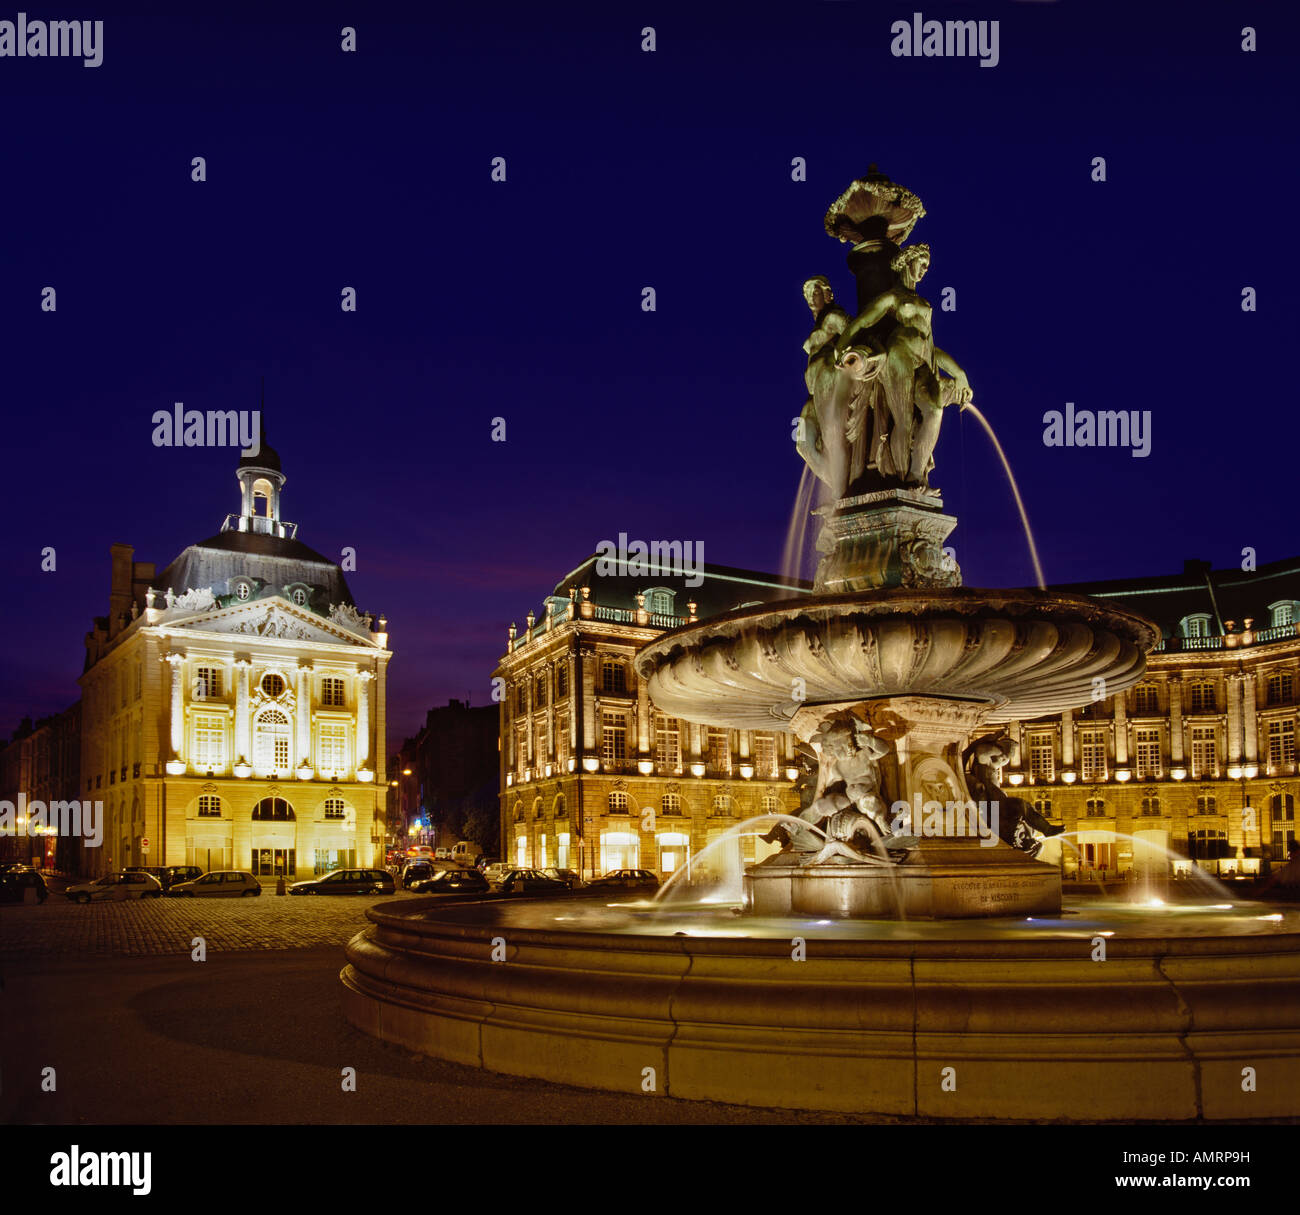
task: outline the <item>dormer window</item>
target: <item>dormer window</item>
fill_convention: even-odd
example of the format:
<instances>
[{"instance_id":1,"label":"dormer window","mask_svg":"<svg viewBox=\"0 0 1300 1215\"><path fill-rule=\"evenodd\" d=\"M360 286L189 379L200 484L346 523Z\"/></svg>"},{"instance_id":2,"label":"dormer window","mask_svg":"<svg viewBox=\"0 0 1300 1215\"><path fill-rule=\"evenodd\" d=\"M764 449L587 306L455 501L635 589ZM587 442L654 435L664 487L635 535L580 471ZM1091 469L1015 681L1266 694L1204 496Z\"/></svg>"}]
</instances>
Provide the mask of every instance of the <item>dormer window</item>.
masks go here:
<instances>
[{"instance_id":1,"label":"dormer window","mask_svg":"<svg viewBox=\"0 0 1300 1215\"><path fill-rule=\"evenodd\" d=\"M1295 625L1300 618L1300 605L1296 601L1282 600L1269 605L1271 627L1277 627Z\"/></svg>"},{"instance_id":2,"label":"dormer window","mask_svg":"<svg viewBox=\"0 0 1300 1215\"><path fill-rule=\"evenodd\" d=\"M1210 636L1210 626L1211 618L1208 613L1195 613L1184 617L1180 623L1181 635L1185 638L1202 638Z\"/></svg>"},{"instance_id":3,"label":"dormer window","mask_svg":"<svg viewBox=\"0 0 1300 1215\"><path fill-rule=\"evenodd\" d=\"M675 591L669 588L650 588L645 592L647 609L653 614L664 615L672 615L674 611L674 605Z\"/></svg>"},{"instance_id":4,"label":"dormer window","mask_svg":"<svg viewBox=\"0 0 1300 1215\"><path fill-rule=\"evenodd\" d=\"M290 599L295 605L302 606L306 605L308 598L307 592L303 588L299 587L292 590L290 594Z\"/></svg>"},{"instance_id":5,"label":"dormer window","mask_svg":"<svg viewBox=\"0 0 1300 1215\"><path fill-rule=\"evenodd\" d=\"M252 596L252 584L247 578L238 578L234 582L232 587L235 599L240 602L248 601Z\"/></svg>"}]
</instances>

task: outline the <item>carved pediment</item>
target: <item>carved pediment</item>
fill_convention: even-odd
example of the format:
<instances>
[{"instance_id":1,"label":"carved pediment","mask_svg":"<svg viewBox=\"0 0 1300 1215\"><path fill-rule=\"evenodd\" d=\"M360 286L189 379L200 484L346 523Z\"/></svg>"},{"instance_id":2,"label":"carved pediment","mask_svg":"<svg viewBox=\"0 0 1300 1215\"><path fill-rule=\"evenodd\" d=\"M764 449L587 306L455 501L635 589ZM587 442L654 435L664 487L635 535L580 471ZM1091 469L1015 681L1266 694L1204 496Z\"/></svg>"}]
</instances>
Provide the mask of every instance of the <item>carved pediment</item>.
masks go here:
<instances>
[{"instance_id":1,"label":"carved pediment","mask_svg":"<svg viewBox=\"0 0 1300 1215\"><path fill-rule=\"evenodd\" d=\"M234 605L195 615L174 624L167 622L169 627L212 633L241 635L338 645L372 646L370 642L344 623L324 618L281 597L274 597Z\"/></svg>"}]
</instances>

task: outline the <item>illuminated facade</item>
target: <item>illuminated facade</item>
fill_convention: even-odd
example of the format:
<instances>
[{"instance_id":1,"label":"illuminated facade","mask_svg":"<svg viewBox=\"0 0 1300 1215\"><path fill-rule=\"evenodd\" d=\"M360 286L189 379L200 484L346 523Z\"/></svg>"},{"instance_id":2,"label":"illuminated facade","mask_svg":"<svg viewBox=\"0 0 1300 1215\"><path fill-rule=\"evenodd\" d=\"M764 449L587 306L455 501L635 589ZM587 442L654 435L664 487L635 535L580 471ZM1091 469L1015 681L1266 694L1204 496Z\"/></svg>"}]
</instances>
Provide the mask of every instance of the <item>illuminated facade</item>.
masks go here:
<instances>
[{"instance_id":1,"label":"illuminated facade","mask_svg":"<svg viewBox=\"0 0 1300 1215\"><path fill-rule=\"evenodd\" d=\"M1107 696L1058 718L1013 724L1015 749L1007 783L1071 832L1079 853L1063 848L1064 871L1187 872L1193 864L1216 875L1253 874L1285 858L1295 838L1297 683L1300 678L1300 562L1292 560L1250 570L1211 571L1207 563L1188 562L1181 576L1065 587L1140 612L1160 625L1164 639L1148 659L1148 677L1121 696Z\"/></svg>"},{"instance_id":2,"label":"illuminated facade","mask_svg":"<svg viewBox=\"0 0 1300 1215\"><path fill-rule=\"evenodd\" d=\"M504 860L522 866L572 868L587 876L625 867L644 868L665 879L736 823L768 811L797 812L798 802L792 788L793 737L783 732L714 730L657 713L630 662L637 650L667 629L744 604L794 597L807 589L767 575L707 565L694 589L683 576L659 570L647 575L601 574L594 555L558 584L539 618L530 612L524 630L511 629L508 650L494 675L500 680L501 836ZM703 862L716 870L761 858L776 848L750 835L736 848L720 848Z\"/></svg>"},{"instance_id":3,"label":"illuminated facade","mask_svg":"<svg viewBox=\"0 0 1300 1215\"><path fill-rule=\"evenodd\" d=\"M264 441L259 456L240 460L241 511L227 517L220 534L188 548L157 576L152 564L133 562L130 545L113 545L110 613L89 633L82 685L81 796L105 801L105 840L100 850L84 849L83 870L94 873L133 864L194 864L206 869L246 868L262 876L306 877L344 865L372 865L383 861L387 623L356 611L340 567L296 540L296 526L280 518L280 494L285 480L277 454Z\"/></svg>"}]
</instances>

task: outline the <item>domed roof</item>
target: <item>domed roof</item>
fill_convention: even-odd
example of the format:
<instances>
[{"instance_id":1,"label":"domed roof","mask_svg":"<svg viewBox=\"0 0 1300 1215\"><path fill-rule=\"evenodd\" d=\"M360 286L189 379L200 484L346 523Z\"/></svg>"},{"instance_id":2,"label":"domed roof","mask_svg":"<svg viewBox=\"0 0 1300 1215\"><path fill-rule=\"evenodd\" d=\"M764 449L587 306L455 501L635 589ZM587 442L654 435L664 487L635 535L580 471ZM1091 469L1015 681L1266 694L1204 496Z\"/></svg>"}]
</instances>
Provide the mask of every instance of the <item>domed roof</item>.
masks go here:
<instances>
[{"instance_id":1,"label":"domed roof","mask_svg":"<svg viewBox=\"0 0 1300 1215\"><path fill-rule=\"evenodd\" d=\"M274 448L270 446L266 439L266 430L263 413L258 414L258 441L259 449L257 455L241 455L238 467L242 469L251 468L282 472L280 457Z\"/></svg>"}]
</instances>

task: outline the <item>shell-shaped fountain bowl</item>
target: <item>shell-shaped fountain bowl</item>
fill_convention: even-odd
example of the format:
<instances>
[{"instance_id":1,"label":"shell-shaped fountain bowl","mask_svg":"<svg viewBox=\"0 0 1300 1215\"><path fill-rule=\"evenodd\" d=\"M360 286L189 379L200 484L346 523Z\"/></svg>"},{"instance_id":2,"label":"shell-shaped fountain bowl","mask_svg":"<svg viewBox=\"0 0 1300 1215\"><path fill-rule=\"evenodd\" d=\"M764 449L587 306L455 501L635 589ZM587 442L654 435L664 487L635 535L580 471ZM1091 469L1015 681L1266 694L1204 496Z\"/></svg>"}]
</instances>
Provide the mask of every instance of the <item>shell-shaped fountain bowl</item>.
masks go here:
<instances>
[{"instance_id":1,"label":"shell-shaped fountain bowl","mask_svg":"<svg viewBox=\"0 0 1300 1215\"><path fill-rule=\"evenodd\" d=\"M964 587L944 590L903 588L876 592L822 595L743 608L667 632L639 652L634 663L656 706L663 712L694 722L740 729L784 729L800 708L901 696L941 697L986 705L986 722L1023 720L1060 712L1128 689L1144 676L1147 653L1159 639L1159 629L1142 616L1082 597L1029 589L994 591Z\"/></svg>"}]
</instances>

